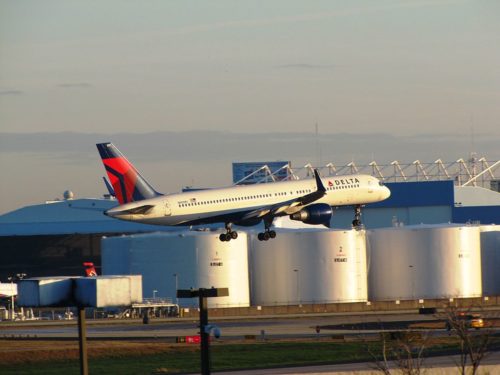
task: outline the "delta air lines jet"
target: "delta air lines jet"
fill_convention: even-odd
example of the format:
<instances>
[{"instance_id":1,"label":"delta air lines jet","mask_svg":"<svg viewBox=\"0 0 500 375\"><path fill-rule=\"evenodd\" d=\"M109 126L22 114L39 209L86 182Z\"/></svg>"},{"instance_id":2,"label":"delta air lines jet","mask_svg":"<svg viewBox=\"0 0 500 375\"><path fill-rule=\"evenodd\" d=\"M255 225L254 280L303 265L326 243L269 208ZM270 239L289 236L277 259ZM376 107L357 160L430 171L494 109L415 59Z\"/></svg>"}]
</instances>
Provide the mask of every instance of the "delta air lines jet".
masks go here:
<instances>
[{"instance_id":1,"label":"delta air lines jet","mask_svg":"<svg viewBox=\"0 0 500 375\"><path fill-rule=\"evenodd\" d=\"M314 170L314 179L277 182L193 191L164 195L156 191L140 174L112 143L100 143L97 147L111 183L119 205L106 211L105 214L113 218L150 224L173 226L186 226L216 223L224 223L227 232L220 235L220 241L229 241L237 238L238 233L232 229L232 225L251 226L264 222L265 231L258 234L258 240L269 240L277 235L271 228L274 218L287 215L292 219L308 224L329 226L333 213L332 207L349 205L354 207L353 227L361 226L361 205L382 201L390 196L390 190L373 176L360 174L321 178L317 170Z\"/></svg>"}]
</instances>

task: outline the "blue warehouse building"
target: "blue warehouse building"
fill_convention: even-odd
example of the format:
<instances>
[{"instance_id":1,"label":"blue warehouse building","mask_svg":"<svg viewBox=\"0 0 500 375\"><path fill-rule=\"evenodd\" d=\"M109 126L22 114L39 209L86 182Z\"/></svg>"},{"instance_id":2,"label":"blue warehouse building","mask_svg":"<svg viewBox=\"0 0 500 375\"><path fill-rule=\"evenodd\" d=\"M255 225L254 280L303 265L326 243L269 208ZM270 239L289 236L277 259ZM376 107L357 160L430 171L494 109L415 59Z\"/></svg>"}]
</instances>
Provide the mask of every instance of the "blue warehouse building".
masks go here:
<instances>
[{"instance_id":1,"label":"blue warehouse building","mask_svg":"<svg viewBox=\"0 0 500 375\"><path fill-rule=\"evenodd\" d=\"M391 191L391 197L384 201L367 205L363 209L363 222L366 228L376 228L403 225L452 223L500 224L500 193L480 187L463 187L455 186L452 180L443 181L403 182L385 183ZM343 207L336 210L333 219L332 227L350 228L354 211L349 207Z\"/></svg>"},{"instance_id":2,"label":"blue warehouse building","mask_svg":"<svg viewBox=\"0 0 500 375\"><path fill-rule=\"evenodd\" d=\"M118 204L112 199L76 199L69 198L59 201L24 207L0 216L0 281L6 281L8 276L21 272L27 273L31 277L55 275L79 275L83 273L82 262L93 261L98 268L101 263L101 237L108 236L159 231L178 231L184 229L138 224L112 219L103 215L103 211ZM500 193L476 186L456 187L451 179L444 181L406 182L386 183L391 191L391 197L385 201L364 206L362 220L367 229L418 224L460 223L489 224L500 224ZM350 228L354 213L352 207L342 207L335 210L332 222L333 228Z\"/></svg>"}]
</instances>

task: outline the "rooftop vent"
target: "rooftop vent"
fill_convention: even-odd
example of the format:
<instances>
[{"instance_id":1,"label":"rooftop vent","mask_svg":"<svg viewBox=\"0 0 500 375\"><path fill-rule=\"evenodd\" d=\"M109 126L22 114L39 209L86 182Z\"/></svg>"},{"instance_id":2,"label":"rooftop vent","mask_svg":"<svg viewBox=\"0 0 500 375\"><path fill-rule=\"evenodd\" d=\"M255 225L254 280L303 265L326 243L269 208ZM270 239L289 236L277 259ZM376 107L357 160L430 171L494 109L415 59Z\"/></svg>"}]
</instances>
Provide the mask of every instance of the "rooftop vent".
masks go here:
<instances>
[{"instance_id":1,"label":"rooftop vent","mask_svg":"<svg viewBox=\"0 0 500 375\"><path fill-rule=\"evenodd\" d=\"M63 194L63 198L66 200L70 200L74 199L74 193L72 191L68 190L66 190Z\"/></svg>"}]
</instances>

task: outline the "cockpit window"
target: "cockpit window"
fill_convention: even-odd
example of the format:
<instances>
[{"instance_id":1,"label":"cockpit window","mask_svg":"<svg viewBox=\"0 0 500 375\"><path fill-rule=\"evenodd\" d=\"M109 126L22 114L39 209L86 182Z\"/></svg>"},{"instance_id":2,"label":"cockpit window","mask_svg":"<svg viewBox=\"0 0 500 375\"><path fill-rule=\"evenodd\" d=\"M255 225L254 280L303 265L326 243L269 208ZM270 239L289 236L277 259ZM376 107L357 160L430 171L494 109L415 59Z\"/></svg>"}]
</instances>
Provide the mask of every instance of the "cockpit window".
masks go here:
<instances>
[{"instance_id":1,"label":"cockpit window","mask_svg":"<svg viewBox=\"0 0 500 375\"><path fill-rule=\"evenodd\" d=\"M384 183L383 182L379 180L379 186L384 186Z\"/></svg>"}]
</instances>

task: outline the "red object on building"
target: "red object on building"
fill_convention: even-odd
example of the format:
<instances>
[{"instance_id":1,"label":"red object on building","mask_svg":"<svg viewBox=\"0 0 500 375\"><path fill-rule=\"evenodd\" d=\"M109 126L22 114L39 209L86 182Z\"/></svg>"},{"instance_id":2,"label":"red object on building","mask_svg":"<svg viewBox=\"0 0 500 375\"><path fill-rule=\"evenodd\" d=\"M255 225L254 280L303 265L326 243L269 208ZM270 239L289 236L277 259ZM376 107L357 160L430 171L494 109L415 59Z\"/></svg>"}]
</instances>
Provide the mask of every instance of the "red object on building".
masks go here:
<instances>
[{"instance_id":1,"label":"red object on building","mask_svg":"<svg viewBox=\"0 0 500 375\"><path fill-rule=\"evenodd\" d=\"M91 262L84 262L83 265L85 267L85 271L86 277L98 276L96 271L93 263Z\"/></svg>"},{"instance_id":2,"label":"red object on building","mask_svg":"<svg viewBox=\"0 0 500 375\"><path fill-rule=\"evenodd\" d=\"M189 344L200 344L201 340L201 336L200 335L196 335L194 336L186 336L185 338L185 342Z\"/></svg>"}]
</instances>

